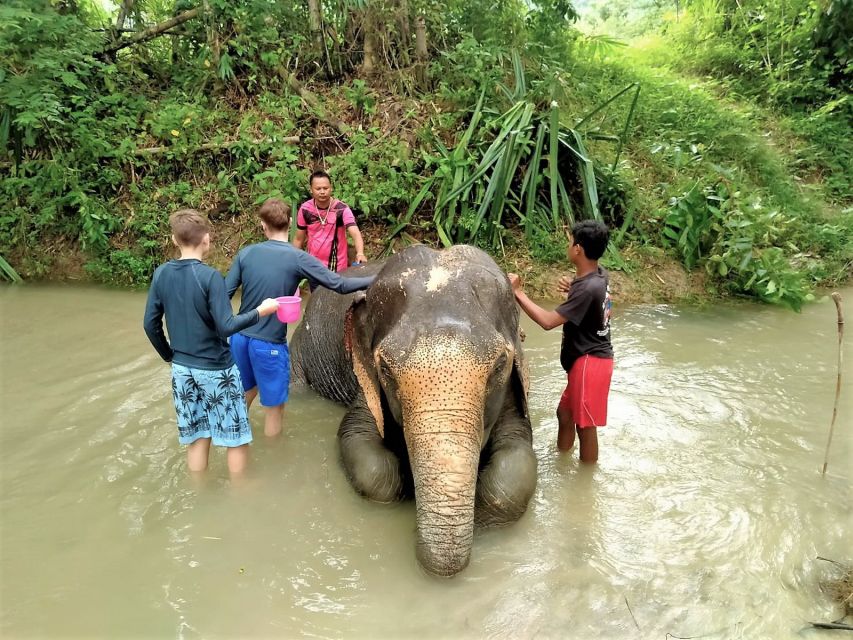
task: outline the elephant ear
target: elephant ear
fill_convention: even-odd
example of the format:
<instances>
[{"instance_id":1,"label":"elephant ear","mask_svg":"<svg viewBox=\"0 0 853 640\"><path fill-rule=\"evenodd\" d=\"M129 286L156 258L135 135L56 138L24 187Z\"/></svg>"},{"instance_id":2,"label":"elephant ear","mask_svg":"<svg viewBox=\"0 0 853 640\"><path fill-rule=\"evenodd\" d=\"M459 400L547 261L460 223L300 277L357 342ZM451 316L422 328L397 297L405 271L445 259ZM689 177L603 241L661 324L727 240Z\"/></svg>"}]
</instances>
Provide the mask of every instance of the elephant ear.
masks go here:
<instances>
[{"instance_id":1,"label":"elephant ear","mask_svg":"<svg viewBox=\"0 0 853 640\"><path fill-rule=\"evenodd\" d=\"M528 411L529 375L529 368L527 360L522 349L520 340L516 340L515 345L515 354L513 360L512 383L516 398L518 408L521 415L525 418L529 418Z\"/></svg>"},{"instance_id":2,"label":"elephant ear","mask_svg":"<svg viewBox=\"0 0 853 640\"><path fill-rule=\"evenodd\" d=\"M364 292L358 292L346 313L344 323L344 336L345 348L351 360L354 373L380 436L384 438L384 422L378 377L373 356L370 349L370 341L365 332L363 320L366 310L365 296Z\"/></svg>"}]
</instances>

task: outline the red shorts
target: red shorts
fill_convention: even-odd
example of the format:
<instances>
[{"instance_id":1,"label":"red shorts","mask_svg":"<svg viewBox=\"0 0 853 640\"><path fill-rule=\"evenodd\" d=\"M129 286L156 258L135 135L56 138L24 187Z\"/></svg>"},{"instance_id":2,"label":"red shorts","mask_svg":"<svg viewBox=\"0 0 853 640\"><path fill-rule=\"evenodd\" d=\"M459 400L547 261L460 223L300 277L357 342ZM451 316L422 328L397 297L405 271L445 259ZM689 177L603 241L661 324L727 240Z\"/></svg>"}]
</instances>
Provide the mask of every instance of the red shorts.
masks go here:
<instances>
[{"instance_id":1,"label":"red shorts","mask_svg":"<svg viewBox=\"0 0 853 640\"><path fill-rule=\"evenodd\" d=\"M568 408L572 415L573 422L579 427L605 426L607 419L607 403L613 368L613 359L585 355L575 361L568 375L568 383L560 399L559 408Z\"/></svg>"}]
</instances>

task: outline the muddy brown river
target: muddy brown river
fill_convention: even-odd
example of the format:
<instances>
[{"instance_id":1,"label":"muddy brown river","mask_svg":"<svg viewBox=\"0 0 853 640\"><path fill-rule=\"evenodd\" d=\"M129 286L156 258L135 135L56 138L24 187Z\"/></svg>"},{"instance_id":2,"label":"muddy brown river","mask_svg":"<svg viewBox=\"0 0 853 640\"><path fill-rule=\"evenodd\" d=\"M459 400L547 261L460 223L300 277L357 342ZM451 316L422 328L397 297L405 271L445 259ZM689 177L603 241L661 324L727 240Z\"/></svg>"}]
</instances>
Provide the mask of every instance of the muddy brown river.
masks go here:
<instances>
[{"instance_id":1,"label":"muddy brown river","mask_svg":"<svg viewBox=\"0 0 853 640\"><path fill-rule=\"evenodd\" d=\"M805 630L807 621L833 621L840 612L818 586L833 567L816 557L853 561L851 466L853 439L853 336L846 336L845 376L827 476L820 475L835 393L837 343L835 307L826 299L798 314L769 306L720 304L704 310L666 306L615 307L613 330L616 361L607 427L600 431L600 463L592 468L556 451L556 402L565 380L558 363L559 331L547 333L524 320L531 371L531 408L540 481L528 512L513 527L476 533L470 566L450 581L426 576L414 560L414 504L374 505L355 495L339 468L335 433L343 409L304 390L292 391L283 437L265 440L260 410L251 413L255 433L249 473L241 483L230 482L221 451L213 454L211 468L200 482L189 477L177 438L168 367L158 359L141 330L145 293L68 286L0 287L0 402L0 635L4 638L638 638L842 638L845 632ZM842 291L853 318L853 288Z\"/></svg>"}]
</instances>

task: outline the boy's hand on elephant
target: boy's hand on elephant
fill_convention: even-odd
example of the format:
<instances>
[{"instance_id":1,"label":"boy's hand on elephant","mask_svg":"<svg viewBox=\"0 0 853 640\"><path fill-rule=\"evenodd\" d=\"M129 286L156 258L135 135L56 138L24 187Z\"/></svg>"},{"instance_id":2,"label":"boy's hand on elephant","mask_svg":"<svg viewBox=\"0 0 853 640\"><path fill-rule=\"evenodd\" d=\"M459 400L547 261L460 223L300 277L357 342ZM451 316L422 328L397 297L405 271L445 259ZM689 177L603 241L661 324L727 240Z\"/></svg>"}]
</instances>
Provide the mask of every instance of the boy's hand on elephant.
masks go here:
<instances>
[{"instance_id":1,"label":"boy's hand on elephant","mask_svg":"<svg viewBox=\"0 0 853 640\"><path fill-rule=\"evenodd\" d=\"M508 273L508 278L511 285L514 291L520 291L521 287L520 277L516 274L512 273Z\"/></svg>"},{"instance_id":2,"label":"boy's hand on elephant","mask_svg":"<svg viewBox=\"0 0 853 640\"><path fill-rule=\"evenodd\" d=\"M568 294L571 286L572 280L569 276L561 276L558 281L557 286L558 291L564 294Z\"/></svg>"}]
</instances>

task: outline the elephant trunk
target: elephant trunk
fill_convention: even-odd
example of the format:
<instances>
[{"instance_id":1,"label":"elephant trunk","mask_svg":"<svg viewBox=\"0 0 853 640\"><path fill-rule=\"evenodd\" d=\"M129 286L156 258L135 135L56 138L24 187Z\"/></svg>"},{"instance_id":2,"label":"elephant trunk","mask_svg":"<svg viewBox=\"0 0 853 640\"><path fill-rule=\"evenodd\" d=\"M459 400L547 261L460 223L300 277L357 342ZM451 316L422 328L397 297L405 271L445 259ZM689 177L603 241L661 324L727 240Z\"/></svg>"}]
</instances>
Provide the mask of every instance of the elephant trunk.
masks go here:
<instances>
[{"instance_id":1,"label":"elephant trunk","mask_svg":"<svg viewBox=\"0 0 853 640\"><path fill-rule=\"evenodd\" d=\"M414 479L417 515L417 556L422 568L435 575L448 577L454 575L466 567L469 561L473 537L475 496L482 428L482 410L476 411L469 406L459 410L427 411L420 415L409 416L405 423L406 437Z\"/></svg>"}]
</instances>

